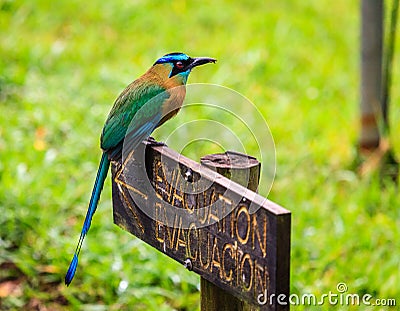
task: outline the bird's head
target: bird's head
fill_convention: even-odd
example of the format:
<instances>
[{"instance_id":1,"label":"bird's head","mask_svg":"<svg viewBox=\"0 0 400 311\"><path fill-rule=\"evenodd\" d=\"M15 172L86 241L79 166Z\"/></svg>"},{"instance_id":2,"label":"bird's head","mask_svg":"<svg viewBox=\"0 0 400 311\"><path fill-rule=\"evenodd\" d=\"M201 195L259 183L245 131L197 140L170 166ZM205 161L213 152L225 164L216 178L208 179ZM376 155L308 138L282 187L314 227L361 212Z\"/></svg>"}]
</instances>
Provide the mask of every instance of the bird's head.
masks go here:
<instances>
[{"instance_id":1,"label":"bird's head","mask_svg":"<svg viewBox=\"0 0 400 311\"><path fill-rule=\"evenodd\" d=\"M170 53L165 55L160 58L154 63L153 67L160 75L165 75L165 79L169 78L173 78L178 80L182 84L186 84L188 76L193 68L207 63L215 63L216 59L211 58L207 57L201 57L193 58L183 53Z\"/></svg>"}]
</instances>

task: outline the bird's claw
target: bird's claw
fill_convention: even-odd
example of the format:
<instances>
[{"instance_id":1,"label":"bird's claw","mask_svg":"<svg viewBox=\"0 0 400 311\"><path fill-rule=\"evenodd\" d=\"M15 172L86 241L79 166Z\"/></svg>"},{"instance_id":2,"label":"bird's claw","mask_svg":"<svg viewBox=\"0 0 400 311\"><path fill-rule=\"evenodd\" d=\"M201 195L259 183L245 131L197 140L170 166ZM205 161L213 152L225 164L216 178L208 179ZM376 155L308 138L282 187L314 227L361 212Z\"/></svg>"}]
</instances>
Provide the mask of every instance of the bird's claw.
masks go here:
<instances>
[{"instance_id":1,"label":"bird's claw","mask_svg":"<svg viewBox=\"0 0 400 311\"><path fill-rule=\"evenodd\" d=\"M167 146L164 142L160 142L155 140L152 136L148 137L148 139L143 141L144 144L148 146L155 146L153 147L162 146Z\"/></svg>"}]
</instances>

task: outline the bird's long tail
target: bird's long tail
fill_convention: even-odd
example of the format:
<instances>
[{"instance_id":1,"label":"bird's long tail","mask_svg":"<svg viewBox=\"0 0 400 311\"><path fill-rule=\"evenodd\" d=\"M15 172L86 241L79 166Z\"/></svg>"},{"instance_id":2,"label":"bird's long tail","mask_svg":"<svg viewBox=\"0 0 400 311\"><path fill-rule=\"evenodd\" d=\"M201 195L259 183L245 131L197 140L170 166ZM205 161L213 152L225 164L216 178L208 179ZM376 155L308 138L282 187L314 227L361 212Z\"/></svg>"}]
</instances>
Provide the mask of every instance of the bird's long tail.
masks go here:
<instances>
[{"instance_id":1,"label":"bird's long tail","mask_svg":"<svg viewBox=\"0 0 400 311\"><path fill-rule=\"evenodd\" d=\"M92 218L96 210L100 196L107 174L109 168L110 162L105 152L103 152L101 160L99 166L89 205L78 243L73 257L65 277L65 284L68 286L71 282L75 274L76 269L78 264L78 256L80 252L84 238L88 231L90 227Z\"/></svg>"}]
</instances>

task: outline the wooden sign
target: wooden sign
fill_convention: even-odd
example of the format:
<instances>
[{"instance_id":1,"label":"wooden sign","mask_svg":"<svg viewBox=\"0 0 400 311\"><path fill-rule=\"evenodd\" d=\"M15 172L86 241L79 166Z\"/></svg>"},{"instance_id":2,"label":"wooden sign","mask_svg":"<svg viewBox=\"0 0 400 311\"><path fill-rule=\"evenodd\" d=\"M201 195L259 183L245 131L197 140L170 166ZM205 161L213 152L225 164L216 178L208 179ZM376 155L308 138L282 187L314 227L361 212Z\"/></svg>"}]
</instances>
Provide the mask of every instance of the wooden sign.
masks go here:
<instances>
[{"instance_id":1,"label":"wooden sign","mask_svg":"<svg viewBox=\"0 0 400 311\"><path fill-rule=\"evenodd\" d=\"M112 162L113 188L114 222L120 226L214 284L237 297L266 310L288 310L288 306L277 304L276 299L281 294L289 296L290 234L290 212L283 208L208 168L177 153L165 146L147 146L141 144L134 153L119 162ZM267 302L266 297L276 297Z\"/></svg>"}]
</instances>

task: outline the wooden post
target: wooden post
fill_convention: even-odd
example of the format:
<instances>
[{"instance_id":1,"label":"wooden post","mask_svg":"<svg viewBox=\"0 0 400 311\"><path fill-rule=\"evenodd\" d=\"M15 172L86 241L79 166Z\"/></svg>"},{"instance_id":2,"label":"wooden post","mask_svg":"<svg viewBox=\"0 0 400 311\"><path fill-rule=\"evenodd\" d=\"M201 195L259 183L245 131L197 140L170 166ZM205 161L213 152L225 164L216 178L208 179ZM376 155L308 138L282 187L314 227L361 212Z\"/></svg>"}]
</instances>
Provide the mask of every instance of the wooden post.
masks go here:
<instances>
[{"instance_id":1,"label":"wooden post","mask_svg":"<svg viewBox=\"0 0 400 311\"><path fill-rule=\"evenodd\" d=\"M361 131L359 141L359 147L360 155L367 158L361 159L362 163L358 170L362 176L379 169L382 178L387 176L396 182L399 174L399 165L396 160L388 140L384 136L388 134L389 128L388 115L389 95L391 80L391 70L394 47L394 40L398 8L398 2L394 1L393 6L392 17L387 51L385 69L383 66L384 0L361 0L361 77L360 91Z\"/></svg>"},{"instance_id":2,"label":"wooden post","mask_svg":"<svg viewBox=\"0 0 400 311\"><path fill-rule=\"evenodd\" d=\"M243 154L229 151L225 153L208 155L201 158L201 164L206 166L214 170L218 173L253 191L257 192L260 175L260 163L253 157ZM248 311L259 310L259 308L248 304L244 302L205 279L206 278L201 277L201 301L200 303L202 311Z\"/></svg>"},{"instance_id":3,"label":"wooden post","mask_svg":"<svg viewBox=\"0 0 400 311\"><path fill-rule=\"evenodd\" d=\"M360 152L367 152L373 151L379 147L380 141L380 136L377 119L382 112L381 104L382 90L382 73L383 27L383 0L361 0L361 82L360 88L361 98L360 104L361 118L361 132L359 142Z\"/></svg>"}]
</instances>

